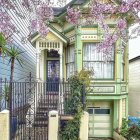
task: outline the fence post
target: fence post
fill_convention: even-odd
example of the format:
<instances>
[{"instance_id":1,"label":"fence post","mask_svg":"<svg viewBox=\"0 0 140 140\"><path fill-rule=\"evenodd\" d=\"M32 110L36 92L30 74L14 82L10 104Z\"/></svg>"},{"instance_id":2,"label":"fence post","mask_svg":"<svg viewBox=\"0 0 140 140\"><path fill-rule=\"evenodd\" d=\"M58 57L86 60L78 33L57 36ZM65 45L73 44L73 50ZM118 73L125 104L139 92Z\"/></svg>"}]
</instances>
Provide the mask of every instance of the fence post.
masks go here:
<instances>
[{"instance_id":1,"label":"fence post","mask_svg":"<svg viewBox=\"0 0 140 140\"><path fill-rule=\"evenodd\" d=\"M85 104L86 100L85 97L86 99L85 94L85 85L83 85L82 88L82 98L83 110L85 110Z\"/></svg>"},{"instance_id":2,"label":"fence post","mask_svg":"<svg viewBox=\"0 0 140 140\"><path fill-rule=\"evenodd\" d=\"M55 110L49 112L49 121L48 134L48 140L58 140L58 124L59 124L58 120L59 122L58 117L58 111L53 111Z\"/></svg>"},{"instance_id":3,"label":"fence post","mask_svg":"<svg viewBox=\"0 0 140 140\"><path fill-rule=\"evenodd\" d=\"M9 110L2 110L4 111L0 112L0 140L10 140L10 123L9 121L10 119L9 120L10 114Z\"/></svg>"},{"instance_id":4,"label":"fence post","mask_svg":"<svg viewBox=\"0 0 140 140\"><path fill-rule=\"evenodd\" d=\"M85 110L81 118L80 132L79 137L80 135L80 140L88 140L88 126L89 120L89 116L88 112L85 112Z\"/></svg>"}]
</instances>

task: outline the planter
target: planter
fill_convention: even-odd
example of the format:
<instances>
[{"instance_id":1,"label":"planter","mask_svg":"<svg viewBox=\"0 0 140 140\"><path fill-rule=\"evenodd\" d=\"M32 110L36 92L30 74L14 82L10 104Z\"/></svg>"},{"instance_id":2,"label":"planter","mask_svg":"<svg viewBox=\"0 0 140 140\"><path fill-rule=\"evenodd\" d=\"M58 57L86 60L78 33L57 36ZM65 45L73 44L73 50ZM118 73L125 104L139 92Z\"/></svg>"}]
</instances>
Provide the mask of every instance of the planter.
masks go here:
<instances>
[{"instance_id":1,"label":"planter","mask_svg":"<svg viewBox=\"0 0 140 140\"><path fill-rule=\"evenodd\" d=\"M125 138L121 135L114 131L113 134L113 136L114 140L128 140Z\"/></svg>"}]
</instances>

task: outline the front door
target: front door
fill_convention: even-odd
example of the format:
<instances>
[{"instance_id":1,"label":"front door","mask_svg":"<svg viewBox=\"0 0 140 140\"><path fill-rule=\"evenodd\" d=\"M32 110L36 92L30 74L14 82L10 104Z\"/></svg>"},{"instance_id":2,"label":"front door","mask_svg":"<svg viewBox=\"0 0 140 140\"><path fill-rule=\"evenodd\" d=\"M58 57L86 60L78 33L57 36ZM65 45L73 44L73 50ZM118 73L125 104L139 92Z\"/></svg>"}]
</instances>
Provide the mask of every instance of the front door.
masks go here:
<instances>
[{"instance_id":1,"label":"front door","mask_svg":"<svg viewBox=\"0 0 140 140\"><path fill-rule=\"evenodd\" d=\"M58 91L59 89L59 81L60 69L60 65L59 60L48 60L47 63L47 91Z\"/></svg>"}]
</instances>

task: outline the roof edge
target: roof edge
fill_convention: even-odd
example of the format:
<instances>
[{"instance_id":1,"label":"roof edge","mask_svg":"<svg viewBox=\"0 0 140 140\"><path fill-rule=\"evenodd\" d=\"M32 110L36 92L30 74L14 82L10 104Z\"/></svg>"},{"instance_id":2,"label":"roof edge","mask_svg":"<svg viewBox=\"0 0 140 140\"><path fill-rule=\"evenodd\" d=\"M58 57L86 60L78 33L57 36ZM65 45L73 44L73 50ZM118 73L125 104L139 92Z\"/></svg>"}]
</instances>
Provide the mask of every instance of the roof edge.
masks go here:
<instances>
[{"instance_id":1,"label":"roof edge","mask_svg":"<svg viewBox=\"0 0 140 140\"><path fill-rule=\"evenodd\" d=\"M138 56L133 58L129 60L129 63L136 61L140 59L140 55Z\"/></svg>"}]
</instances>

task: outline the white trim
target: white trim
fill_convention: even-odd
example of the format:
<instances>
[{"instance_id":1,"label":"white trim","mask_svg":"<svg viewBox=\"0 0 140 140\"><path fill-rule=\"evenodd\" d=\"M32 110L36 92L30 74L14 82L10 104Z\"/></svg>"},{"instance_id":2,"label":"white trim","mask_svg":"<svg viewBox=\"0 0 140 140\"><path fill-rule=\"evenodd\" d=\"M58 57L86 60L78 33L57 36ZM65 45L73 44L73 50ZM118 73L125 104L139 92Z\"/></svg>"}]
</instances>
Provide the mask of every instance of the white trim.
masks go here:
<instances>
[{"instance_id":1,"label":"white trim","mask_svg":"<svg viewBox=\"0 0 140 140\"><path fill-rule=\"evenodd\" d=\"M32 40L31 38L31 43L32 43L40 37L39 33L38 35L36 35Z\"/></svg>"},{"instance_id":2,"label":"white trim","mask_svg":"<svg viewBox=\"0 0 140 140\"><path fill-rule=\"evenodd\" d=\"M67 40L66 40L59 35L59 34L54 31L49 27L49 31L53 33L55 35L62 41L65 43L67 43ZM31 40L32 43L40 37L41 37L39 33L38 35L37 35L32 39Z\"/></svg>"}]
</instances>

